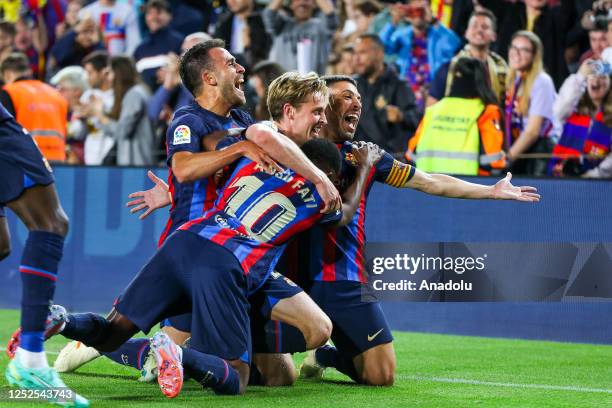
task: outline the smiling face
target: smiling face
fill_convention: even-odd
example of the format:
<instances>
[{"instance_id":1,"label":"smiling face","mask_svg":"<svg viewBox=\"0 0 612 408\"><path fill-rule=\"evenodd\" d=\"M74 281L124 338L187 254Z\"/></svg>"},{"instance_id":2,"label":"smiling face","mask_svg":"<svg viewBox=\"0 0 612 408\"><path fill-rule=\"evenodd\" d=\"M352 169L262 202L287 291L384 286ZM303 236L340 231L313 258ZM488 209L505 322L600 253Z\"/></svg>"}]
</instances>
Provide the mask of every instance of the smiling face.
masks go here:
<instances>
[{"instance_id":1,"label":"smiling face","mask_svg":"<svg viewBox=\"0 0 612 408\"><path fill-rule=\"evenodd\" d=\"M213 68L212 73L221 96L226 103L231 106L240 106L247 102L245 96L242 86L244 82L244 74L245 70L228 51L223 48L213 48L208 52L213 62Z\"/></svg>"},{"instance_id":2,"label":"smiling face","mask_svg":"<svg viewBox=\"0 0 612 408\"><path fill-rule=\"evenodd\" d=\"M533 62L535 50L530 40L525 37L517 36L512 41L508 54L509 64L511 68L520 71L524 71L529 69Z\"/></svg>"},{"instance_id":3,"label":"smiling face","mask_svg":"<svg viewBox=\"0 0 612 408\"><path fill-rule=\"evenodd\" d=\"M154 33L155 32L165 27L171 22L172 16L169 12L164 9L155 7L150 7L146 10L145 17L145 22L150 32Z\"/></svg>"},{"instance_id":4,"label":"smiling face","mask_svg":"<svg viewBox=\"0 0 612 408\"><path fill-rule=\"evenodd\" d=\"M329 123L326 131L329 139L335 142L340 142L352 140L356 132L362 109L361 97L356 87L351 82L345 81L339 81L330 85L330 103L327 109L327 116Z\"/></svg>"},{"instance_id":5,"label":"smiling face","mask_svg":"<svg viewBox=\"0 0 612 408\"><path fill-rule=\"evenodd\" d=\"M493 23L489 17L482 15L474 15L469 21L465 36L471 46L478 47L487 47L496 40L496 34L493 28Z\"/></svg>"},{"instance_id":6,"label":"smiling face","mask_svg":"<svg viewBox=\"0 0 612 408\"><path fill-rule=\"evenodd\" d=\"M327 98L317 92L309 96L306 100L297 107L288 107L290 117L292 117L291 129L292 139L296 144L300 146L309 140L320 137L321 130L327 123L325 112L327 104Z\"/></svg>"}]
</instances>

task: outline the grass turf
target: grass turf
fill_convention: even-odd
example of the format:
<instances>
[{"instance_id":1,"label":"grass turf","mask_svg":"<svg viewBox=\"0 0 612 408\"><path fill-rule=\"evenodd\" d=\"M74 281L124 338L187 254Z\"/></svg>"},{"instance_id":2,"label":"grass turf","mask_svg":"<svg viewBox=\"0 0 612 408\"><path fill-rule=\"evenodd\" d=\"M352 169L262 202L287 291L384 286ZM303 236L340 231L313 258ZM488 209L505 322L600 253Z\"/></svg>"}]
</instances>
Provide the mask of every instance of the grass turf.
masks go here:
<instances>
[{"instance_id":1,"label":"grass turf","mask_svg":"<svg viewBox=\"0 0 612 408\"><path fill-rule=\"evenodd\" d=\"M61 375L67 384L89 399L93 407L159 407L172 405L184 407L311 407L454 407L612 407L612 347L593 345L498 339L398 332L394 334L397 357L396 384L390 388L375 388L356 385L334 370L327 370L322 382L300 380L292 387L273 388L263 387L249 387L246 395L238 397L217 396L192 381L186 383L177 399L169 400L162 395L156 384L144 384L137 381L138 371L100 358L71 374ZM0 310L0 346L4 347L11 333L18 323L18 311ZM0 382L0 407L40 407L42 403L20 402L8 400L8 385L3 376ZM47 342L47 350L58 352L66 342L60 335ZM6 355L2 352L0 367L3 373L8 361ZM304 355L295 355L297 365Z\"/></svg>"}]
</instances>

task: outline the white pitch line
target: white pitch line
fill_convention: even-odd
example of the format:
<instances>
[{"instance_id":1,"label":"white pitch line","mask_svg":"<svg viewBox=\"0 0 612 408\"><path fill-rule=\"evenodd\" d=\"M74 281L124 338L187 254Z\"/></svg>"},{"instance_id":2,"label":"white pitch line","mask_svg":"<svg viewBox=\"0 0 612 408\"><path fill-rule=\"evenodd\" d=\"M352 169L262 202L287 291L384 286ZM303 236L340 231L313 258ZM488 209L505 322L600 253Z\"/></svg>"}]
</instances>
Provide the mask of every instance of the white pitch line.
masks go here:
<instances>
[{"instance_id":1,"label":"white pitch line","mask_svg":"<svg viewBox=\"0 0 612 408\"><path fill-rule=\"evenodd\" d=\"M59 355L59 352L57 351L46 351L47 354L55 355ZM5 352L6 350L6 348L0 347L0 352Z\"/></svg>"},{"instance_id":2,"label":"white pitch line","mask_svg":"<svg viewBox=\"0 0 612 408\"><path fill-rule=\"evenodd\" d=\"M434 382L463 384L492 386L514 388L540 389L544 390L565 391L569 391L587 393L593 393L612 394L612 389L589 388L573 386L564 386L540 384L527 384L515 383L495 382L475 380L456 378L430 377L411 375L398 375L397 377L404 380L410 380Z\"/></svg>"}]
</instances>

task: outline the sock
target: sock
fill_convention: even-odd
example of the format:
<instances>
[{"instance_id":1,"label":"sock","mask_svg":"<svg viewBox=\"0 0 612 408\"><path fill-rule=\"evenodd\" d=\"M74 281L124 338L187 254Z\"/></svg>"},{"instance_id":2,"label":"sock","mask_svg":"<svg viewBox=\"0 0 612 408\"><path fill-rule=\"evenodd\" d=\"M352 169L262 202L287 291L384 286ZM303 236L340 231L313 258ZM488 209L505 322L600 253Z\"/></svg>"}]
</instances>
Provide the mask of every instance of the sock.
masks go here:
<instances>
[{"instance_id":1,"label":"sock","mask_svg":"<svg viewBox=\"0 0 612 408\"><path fill-rule=\"evenodd\" d=\"M183 348L182 363L187 374L193 379L199 382L202 386L212 388L216 394L237 395L240 391L240 379L237 371L224 360L218 357L200 352L189 348Z\"/></svg>"},{"instance_id":2,"label":"sock","mask_svg":"<svg viewBox=\"0 0 612 408\"><path fill-rule=\"evenodd\" d=\"M93 347L102 343L106 340L109 334L109 329L110 323L103 317L97 314L91 313L82 313L78 314L69 314L64 327L61 332L64 337L81 342L88 346Z\"/></svg>"},{"instance_id":3,"label":"sock","mask_svg":"<svg viewBox=\"0 0 612 408\"><path fill-rule=\"evenodd\" d=\"M325 345L315 351L315 356L318 363L325 367L331 367L348 376L356 382L360 383L361 381L354 366L353 359L343 355L334 347L329 345Z\"/></svg>"},{"instance_id":4,"label":"sock","mask_svg":"<svg viewBox=\"0 0 612 408\"><path fill-rule=\"evenodd\" d=\"M103 352L101 354L114 361L120 364L130 366L135 368L141 370L150 350L150 342L148 338L140 338L138 339L130 339L116 350L117 351L107 353Z\"/></svg>"},{"instance_id":5,"label":"sock","mask_svg":"<svg viewBox=\"0 0 612 408\"><path fill-rule=\"evenodd\" d=\"M248 385L265 385L263 379L262 375L258 368L252 363L250 366Z\"/></svg>"},{"instance_id":6,"label":"sock","mask_svg":"<svg viewBox=\"0 0 612 408\"><path fill-rule=\"evenodd\" d=\"M280 321L270 320L264 325L265 332L266 344L269 352L276 353L293 353L306 351L306 341L301 331L293 326L281 323Z\"/></svg>"},{"instance_id":7,"label":"sock","mask_svg":"<svg viewBox=\"0 0 612 408\"><path fill-rule=\"evenodd\" d=\"M18 358L20 363L25 367L32 368L43 368L48 367L47 359L43 349L44 332L21 332L20 336L21 338L19 346L16 353L16 358Z\"/></svg>"},{"instance_id":8,"label":"sock","mask_svg":"<svg viewBox=\"0 0 612 408\"><path fill-rule=\"evenodd\" d=\"M43 231L30 231L24 248L19 269L22 283L21 320L21 330L28 336L27 341L19 347L29 352L43 352L44 337L38 334L44 332L49 309L54 293L59 261L62 257L64 241L63 237L57 234Z\"/></svg>"}]
</instances>

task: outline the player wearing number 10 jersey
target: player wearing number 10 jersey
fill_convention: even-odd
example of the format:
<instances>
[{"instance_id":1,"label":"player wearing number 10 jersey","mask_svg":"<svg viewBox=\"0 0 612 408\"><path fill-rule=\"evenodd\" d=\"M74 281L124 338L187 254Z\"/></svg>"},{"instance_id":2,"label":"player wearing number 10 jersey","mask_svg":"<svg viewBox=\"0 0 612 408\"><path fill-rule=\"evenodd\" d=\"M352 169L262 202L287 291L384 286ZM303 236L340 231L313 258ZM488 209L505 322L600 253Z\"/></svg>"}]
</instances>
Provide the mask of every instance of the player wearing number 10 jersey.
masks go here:
<instances>
[{"instance_id":1,"label":"player wearing number 10 jersey","mask_svg":"<svg viewBox=\"0 0 612 408\"><path fill-rule=\"evenodd\" d=\"M238 163L215 207L205 215L184 225L164 243L160 249L138 274L120 297L109 320L91 313L68 315L62 335L103 351L111 351L140 330L146 333L157 323L169 316L192 311L192 340L189 348L176 348L164 334L157 334L152 343L158 359L158 380L165 394L171 397L176 396L182 383L182 363L191 377L219 393L236 394L243 391L247 384L251 346L247 296L264 282L274 267L283 245L290 237L320 222L337 222L341 216L340 211L322 215L323 203L313 184L291 170L273 174L267 173L246 157ZM304 147L326 174L336 174L340 165L340 157L333 143L320 139L307 142Z\"/></svg>"}]
</instances>

